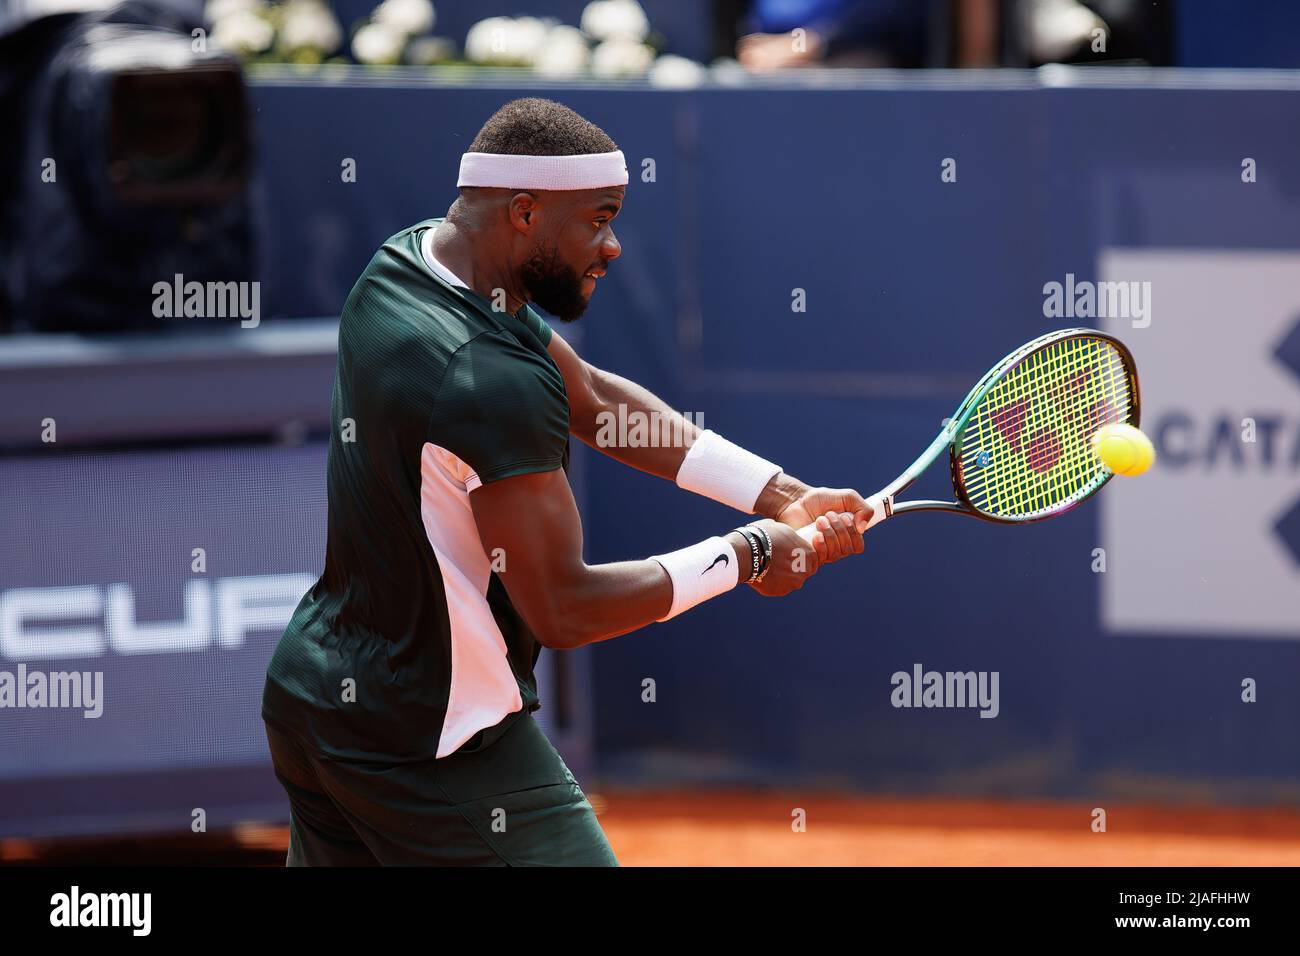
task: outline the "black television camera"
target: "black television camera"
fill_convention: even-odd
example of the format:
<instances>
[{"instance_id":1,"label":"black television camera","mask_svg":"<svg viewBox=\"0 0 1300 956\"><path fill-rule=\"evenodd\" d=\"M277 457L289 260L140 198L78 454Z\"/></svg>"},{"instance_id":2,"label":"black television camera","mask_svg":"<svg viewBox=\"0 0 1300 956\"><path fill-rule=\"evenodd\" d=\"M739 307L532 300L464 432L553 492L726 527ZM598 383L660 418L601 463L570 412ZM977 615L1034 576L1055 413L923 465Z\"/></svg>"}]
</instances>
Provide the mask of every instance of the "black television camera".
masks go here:
<instances>
[{"instance_id":1,"label":"black television camera","mask_svg":"<svg viewBox=\"0 0 1300 956\"><path fill-rule=\"evenodd\" d=\"M241 65L235 57L209 48L197 5L183 0L131 0L108 9L68 11L72 0L11 0L0 12L0 180L0 330L105 332L177 323L155 315L153 287L177 276L200 282L249 282L256 278L255 238L249 188L253 161L248 109Z\"/></svg>"}]
</instances>

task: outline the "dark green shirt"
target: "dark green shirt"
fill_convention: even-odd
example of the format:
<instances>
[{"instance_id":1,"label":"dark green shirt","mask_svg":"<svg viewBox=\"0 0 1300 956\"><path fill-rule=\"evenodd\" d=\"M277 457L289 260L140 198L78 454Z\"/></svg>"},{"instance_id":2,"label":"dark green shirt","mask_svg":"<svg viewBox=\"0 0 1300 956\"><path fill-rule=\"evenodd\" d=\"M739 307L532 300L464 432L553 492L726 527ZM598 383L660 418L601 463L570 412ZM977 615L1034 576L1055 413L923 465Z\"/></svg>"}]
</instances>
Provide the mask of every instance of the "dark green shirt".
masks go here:
<instances>
[{"instance_id":1,"label":"dark green shirt","mask_svg":"<svg viewBox=\"0 0 1300 956\"><path fill-rule=\"evenodd\" d=\"M375 255L348 296L341 318L327 471L328 537L324 573L301 601L272 658L263 699L263 717L313 739L325 753L348 759L413 761L488 746L520 715L538 706L533 668L541 646L513 606L478 536L468 497L479 485L511 476L568 467L569 406L562 376L546 349L553 331L527 306L514 315L493 310L491 300L437 276L421 253L422 239L442 220L427 220L392 236Z\"/></svg>"}]
</instances>

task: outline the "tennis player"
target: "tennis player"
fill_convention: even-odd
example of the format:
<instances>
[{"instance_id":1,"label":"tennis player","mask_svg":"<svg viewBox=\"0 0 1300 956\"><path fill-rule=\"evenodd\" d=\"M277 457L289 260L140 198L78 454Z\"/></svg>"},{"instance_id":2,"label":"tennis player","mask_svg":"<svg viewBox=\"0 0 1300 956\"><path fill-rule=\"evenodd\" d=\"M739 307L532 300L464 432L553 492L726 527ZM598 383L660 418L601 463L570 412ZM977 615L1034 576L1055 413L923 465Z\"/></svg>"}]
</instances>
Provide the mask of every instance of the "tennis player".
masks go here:
<instances>
[{"instance_id":1,"label":"tennis player","mask_svg":"<svg viewBox=\"0 0 1300 956\"><path fill-rule=\"evenodd\" d=\"M573 775L530 715L539 705L533 670L540 648L572 649L666 621L743 583L770 597L800 588L820 565L860 551L871 509L855 491L811 487L710 430L700 430L643 387L583 362L533 307L566 321L578 320L620 248L612 227L629 180L623 154L602 130L559 103L525 98L507 104L489 119L461 160L458 197L444 218L424 221L389 238L362 273L342 310L327 473L328 539L324 573L300 603L270 663L262 706L275 770L291 801L290 865L461 864L614 865L615 856ZM626 464L762 519L652 558L592 566L583 562L581 521L566 475L570 434ZM597 439L597 416L622 406L630 413L672 417L689 447L606 447ZM819 530L810 546L794 531L816 518Z\"/></svg>"}]
</instances>

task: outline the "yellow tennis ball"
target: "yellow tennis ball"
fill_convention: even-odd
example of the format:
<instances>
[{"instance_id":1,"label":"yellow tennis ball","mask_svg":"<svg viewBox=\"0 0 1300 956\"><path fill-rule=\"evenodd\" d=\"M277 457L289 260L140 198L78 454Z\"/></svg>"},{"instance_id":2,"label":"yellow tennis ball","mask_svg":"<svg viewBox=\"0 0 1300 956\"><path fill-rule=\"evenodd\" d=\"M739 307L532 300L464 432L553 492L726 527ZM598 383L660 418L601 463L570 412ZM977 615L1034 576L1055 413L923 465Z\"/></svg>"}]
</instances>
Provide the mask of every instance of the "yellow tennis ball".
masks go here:
<instances>
[{"instance_id":1,"label":"yellow tennis ball","mask_svg":"<svg viewBox=\"0 0 1300 956\"><path fill-rule=\"evenodd\" d=\"M1116 474L1127 476L1137 476L1148 470L1155 458L1155 450L1149 438L1138 428L1125 424L1106 424L1099 429L1093 439L1095 451L1102 462Z\"/></svg>"}]
</instances>

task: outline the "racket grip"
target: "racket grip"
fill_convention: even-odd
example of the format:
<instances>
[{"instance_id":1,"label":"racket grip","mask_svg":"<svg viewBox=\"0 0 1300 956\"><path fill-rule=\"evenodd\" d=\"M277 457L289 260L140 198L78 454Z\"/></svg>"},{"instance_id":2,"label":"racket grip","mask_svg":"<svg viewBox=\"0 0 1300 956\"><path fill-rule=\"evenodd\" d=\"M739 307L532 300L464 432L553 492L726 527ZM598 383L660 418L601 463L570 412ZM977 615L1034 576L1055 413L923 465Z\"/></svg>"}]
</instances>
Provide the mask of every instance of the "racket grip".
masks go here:
<instances>
[{"instance_id":1,"label":"racket grip","mask_svg":"<svg viewBox=\"0 0 1300 956\"><path fill-rule=\"evenodd\" d=\"M892 498L888 499L882 495L875 495L866 499L867 503L873 510L873 514L864 532L883 522L888 515L892 504ZM801 528L796 532L810 545L817 530L815 522Z\"/></svg>"}]
</instances>

